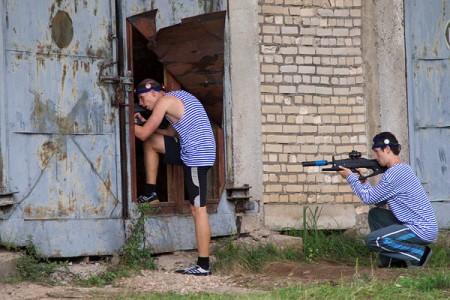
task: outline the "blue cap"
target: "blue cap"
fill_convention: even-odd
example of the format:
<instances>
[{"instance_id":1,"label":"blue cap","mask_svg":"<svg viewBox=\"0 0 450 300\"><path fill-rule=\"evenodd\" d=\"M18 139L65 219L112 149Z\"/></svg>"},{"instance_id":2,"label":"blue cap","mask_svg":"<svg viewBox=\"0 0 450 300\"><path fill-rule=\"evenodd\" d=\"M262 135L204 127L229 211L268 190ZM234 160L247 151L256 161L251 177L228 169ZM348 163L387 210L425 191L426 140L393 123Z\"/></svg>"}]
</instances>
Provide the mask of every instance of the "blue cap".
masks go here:
<instances>
[{"instance_id":1,"label":"blue cap","mask_svg":"<svg viewBox=\"0 0 450 300\"><path fill-rule=\"evenodd\" d=\"M139 84L134 91L136 95L137 95L149 92L149 91L154 90L158 92L162 90L164 91L165 89L165 87L156 82L146 82L148 83Z\"/></svg>"},{"instance_id":2,"label":"blue cap","mask_svg":"<svg viewBox=\"0 0 450 300\"><path fill-rule=\"evenodd\" d=\"M373 143L372 149L384 147L388 146L391 147L399 146L399 144L390 140L391 139L379 137L375 137L373 140L374 145Z\"/></svg>"}]
</instances>

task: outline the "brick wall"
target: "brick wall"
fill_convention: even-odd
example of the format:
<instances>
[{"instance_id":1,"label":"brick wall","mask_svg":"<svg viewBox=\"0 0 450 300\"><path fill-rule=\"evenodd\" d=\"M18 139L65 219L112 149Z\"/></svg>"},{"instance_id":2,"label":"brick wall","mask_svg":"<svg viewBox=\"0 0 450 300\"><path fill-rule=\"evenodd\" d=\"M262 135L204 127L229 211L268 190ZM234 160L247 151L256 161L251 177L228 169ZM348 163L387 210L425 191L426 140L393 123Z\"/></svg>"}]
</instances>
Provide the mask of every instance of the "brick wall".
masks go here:
<instances>
[{"instance_id":1,"label":"brick wall","mask_svg":"<svg viewBox=\"0 0 450 300\"><path fill-rule=\"evenodd\" d=\"M363 157L367 155L366 121L364 97L364 82L361 35L361 0L259 0L261 77L262 129L264 176L264 203L306 203L359 202L358 198L352 194L348 185L336 172L320 172L318 167L302 168L301 161L323 159L331 160L332 155L339 154L338 158L346 158L349 152L354 149L363 152Z\"/></svg>"}]
</instances>

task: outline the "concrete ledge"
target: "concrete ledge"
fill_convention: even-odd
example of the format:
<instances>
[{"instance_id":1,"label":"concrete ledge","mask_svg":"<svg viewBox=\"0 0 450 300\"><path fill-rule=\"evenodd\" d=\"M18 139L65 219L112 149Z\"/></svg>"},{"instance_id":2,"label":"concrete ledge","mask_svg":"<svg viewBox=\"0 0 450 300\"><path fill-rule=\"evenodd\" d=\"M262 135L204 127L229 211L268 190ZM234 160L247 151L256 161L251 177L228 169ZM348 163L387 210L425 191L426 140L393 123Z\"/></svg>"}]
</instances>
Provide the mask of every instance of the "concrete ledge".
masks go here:
<instances>
[{"instance_id":1,"label":"concrete ledge","mask_svg":"<svg viewBox=\"0 0 450 300\"><path fill-rule=\"evenodd\" d=\"M317 207L317 226L321 229L346 229L355 227L357 223L355 208L355 204L330 204L318 205L288 204L264 204L265 220L265 227L271 230L279 230L286 228L302 229L303 225L303 210L304 206L307 206L306 215L308 226L312 226L314 222L314 216Z\"/></svg>"}]
</instances>

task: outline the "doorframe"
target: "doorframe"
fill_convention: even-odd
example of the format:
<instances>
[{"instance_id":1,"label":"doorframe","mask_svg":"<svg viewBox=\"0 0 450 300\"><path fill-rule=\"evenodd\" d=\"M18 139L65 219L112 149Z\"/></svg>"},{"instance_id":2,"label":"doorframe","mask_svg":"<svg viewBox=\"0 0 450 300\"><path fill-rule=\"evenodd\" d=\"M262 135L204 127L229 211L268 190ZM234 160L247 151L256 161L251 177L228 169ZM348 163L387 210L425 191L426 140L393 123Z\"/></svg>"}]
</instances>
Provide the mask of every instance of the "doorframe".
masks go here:
<instances>
[{"instance_id":1,"label":"doorframe","mask_svg":"<svg viewBox=\"0 0 450 300\"><path fill-rule=\"evenodd\" d=\"M191 210L188 202L185 197L183 168L180 166L176 166L168 164L166 167L167 173L167 198L174 200L169 203L161 202L154 206L160 210L160 214L190 214ZM207 210L209 214L217 212L217 208L225 190L225 151L224 130L212 125L217 147L215 166L210 171L215 172L213 186L209 185L208 189L212 189L214 197L207 200ZM134 96L133 92L129 92L127 97L128 101L127 106L129 109L127 119L131 121L127 124L129 131L130 168L131 202L138 197L138 181L136 163L137 163L136 154L137 147L136 143L134 127ZM135 28L127 17L126 26L126 33L128 66L133 78L135 78L134 61L134 54L133 56L134 46L133 35ZM180 89L181 87L177 80L164 68L164 83L169 91ZM141 15L147 17L155 17L150 13L156 10L152 10L137 15ZM150 36L157 35L151 31L144 33ZM127 128L121 128L122 132ZM226 26L224 23L224 32ZM128 17L133 18L134 16Z\"/></svg>"},{"instance_id":2,"label":"doorframe","mask_svg":"<svg viewBox=\"0 0 450 300\"><path fill-rule=\"evenodd\" d=\"M416 143L414 123L415 119L414 118L413 108L415 99L414 98L414 74L414 54L412 50L412 42L410 38L411 34L410 18L411 14L412 7L412 2L407 0L404 4L405 47L406 80L407 98L407 109L408 124L409 146L409 156L410 158L409 163L413 169L413 170L417 170L416 155L416 151L415 147Z\"/></svg>"},{"instance_id":3,"label":"doorframe","mask_svg":"<svg viewBox=\"0 0 450 300\"><path fill-rule=\"evenodd\" d=\"M1 22L0 20L0 194L4 193L5 191L9 191L9 164L7 146L7 115L6 110L7 112L6 90L5 92L6 84L5 85L6 77L5 72L6 70L5 59L4 28L3 17ZM0 16L4 16L4 6L0 4Z\"/></svg>"}]
</instances>

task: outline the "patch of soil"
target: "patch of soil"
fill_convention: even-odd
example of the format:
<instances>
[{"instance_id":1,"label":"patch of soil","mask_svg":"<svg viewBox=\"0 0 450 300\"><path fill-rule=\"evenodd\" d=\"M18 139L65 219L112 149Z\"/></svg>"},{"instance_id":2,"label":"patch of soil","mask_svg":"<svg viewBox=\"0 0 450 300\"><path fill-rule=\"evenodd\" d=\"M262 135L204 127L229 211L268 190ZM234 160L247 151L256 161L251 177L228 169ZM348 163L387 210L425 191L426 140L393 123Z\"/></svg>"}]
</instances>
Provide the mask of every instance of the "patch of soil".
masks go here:
<instances>
[{"instance_id":1,"label":"patch of soil","mask_svg":"<svg viewBox=\"0 0 450 300\"><path fill-rule=\"evenodd\" d=\"M234 277L239 279L241 285L263 290L270 290L274 288L280 288L288 286L302 285L306 285L318 283L329 283L337 285L342 282L349 282L355 280L376 278L384 280L393 281L406 271L401 269L382 269L366 267L356 267L329 261L319 261L321 262L302 263L280 262L276 262L268 264L259 274L244 274Z\"/></svg>"},{"instance_id":2,"label":"patch of soil","mask_svg":"<svg viewBox=\"0 0 450 300\"><path fill-rule=\"evenodd\" d=\"M138 294L153 292L165 293L170 291L182 294L193 293L214 293L255 294L286 286L303 285L322 282L337 284L341 282L355 280L355 276L362 278L377 278L393 281L408 270L400 269L375 269L363 267L356 270L354 266L350 266L330 261L307 263L274 262L266 266L258 273L249 273L235 272L231 273L215 272L213 276L201 277L182 275L174 273L175 269L183 268L192 264L195 260L196 252L185 251L158 256L156 260L159 270L143 270L137 275L131 278L123 278L116 280L114 284L102 287L90 288L85 288L72 285L69 279L61 274L57 278L61 285L53 286L27 283L13 284L0 284L0 299L109 299L119 296L132 296ZM86 276L87 273L105 269L105 265L97 262L93 264L85 263L72 264L68 269L74 274Z\"/></svg>"}]
</instances>

